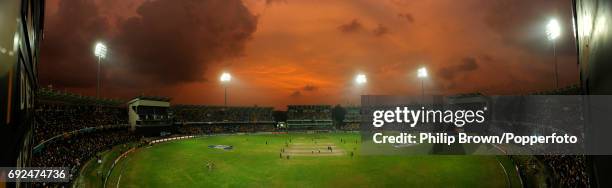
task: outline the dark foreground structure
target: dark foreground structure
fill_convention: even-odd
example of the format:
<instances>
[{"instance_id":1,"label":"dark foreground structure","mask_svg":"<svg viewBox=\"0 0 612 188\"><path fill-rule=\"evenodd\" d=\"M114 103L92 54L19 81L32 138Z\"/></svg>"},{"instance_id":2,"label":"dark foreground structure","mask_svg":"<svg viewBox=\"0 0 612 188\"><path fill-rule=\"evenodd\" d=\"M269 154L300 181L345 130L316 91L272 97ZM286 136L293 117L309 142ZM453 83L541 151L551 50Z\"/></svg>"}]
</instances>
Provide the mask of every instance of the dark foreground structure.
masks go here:
<instances>
[{"instance_id":1,"label":"dark foreground structure","mask_svg":"<svg viewBox=\"0 0 612 188\"><path fill-rule=\"evenodd\" d=\"M611 111L612 107L604 105L609 103L594 102L589 96L600 95L612 95L612 52L612 33L609 22L612 18L612 1L608 0L574 0L574 25L576 29L576 40L582 90L584 95L588 95L586 98L585 108L590 116L586 117L587 125L585 128L587 143L601 145L598 147L609 147L608 143L598 143L608 137L612 129L609 124L610 116L605 114ZM612 177L612 156L595 155L587 157L591 173L592 187L612 187L612 180L608 177Z\"/></svg>"},{"instance_id":2,"label":"dark foreground structure","mask_svg":"<svg viewBox=\"0 0 612 188\"><path fill-rule=\"evenodd\" d=\"M19 167L30 166L30 157L33 144L32 136L34 124L33 103L38 82L37 73L37 67L39 55L39 45L43 35L43 29L45 4L45 0L1 0L0 5L0 23L2 23L0 30L0 131L0 142L2 146L2 151L0 157L0 167ZM19 185L11 183L0 182L0 187L10 187Z\"/></svg>"}]
</instances>

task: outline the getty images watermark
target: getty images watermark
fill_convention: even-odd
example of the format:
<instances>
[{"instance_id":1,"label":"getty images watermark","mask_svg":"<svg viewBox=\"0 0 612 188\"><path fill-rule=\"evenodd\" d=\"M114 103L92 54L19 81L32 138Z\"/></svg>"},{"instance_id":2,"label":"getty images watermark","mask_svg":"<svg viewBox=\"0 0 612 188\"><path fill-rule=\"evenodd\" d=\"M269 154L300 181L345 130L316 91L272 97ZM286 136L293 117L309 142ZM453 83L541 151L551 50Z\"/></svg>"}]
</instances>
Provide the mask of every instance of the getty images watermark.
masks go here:
<instances>
[{"instance_id":1,"label":"getty images watermark","mask_svg":"<svg viewBox=\"0 0 612 188\"><path fill-rule=\"evenodd\" d=\"M516 155L561 154L566 155L575 155L586 154L588 149L585 145L585 116L582 96L498 96L463 95L454 97L434 96L420 97L400 96L363 96L362 100L360 129L362 136L362 154L450 154L497 155L501 154Z\"/></svg>"},{"instance_id":2,"label":"getty images watermark","mask_svg":"<svg viewBox=\"0 0 612 188\"><path fill-rule=\"evenodd\" d=\"M402 132L392 136L383 134L382 132L375 132L372 137L373 142L379 144L383 143L400 144L416 144L427 143L436 144L440 143L450 145L456 143L468 144L472 143L481 144L518 144L523 145L546 144L558 144L567 143L574 144L578 142L578 137L566 134L558 135L555 132L545 136L539 135L519 136L512 133L503 133L500 135L469 135L468 133L458 132L456 136L446 133L419 133L415 134ZM389 123L404 124L412 128L416 127L417 124L431 124L444 126L448 124L452 124L458 128L461 128L467 124L474 126L478 126L486 121L485 111L487 111L487 106L480 110L469 110L465 109L455 110L442 110L426 109L425 107L415 110L405 106L403 107L395 107L395 110L374 110L372 113L372 126L376 128L380 128Z\"/></svg>"}]
</instances>

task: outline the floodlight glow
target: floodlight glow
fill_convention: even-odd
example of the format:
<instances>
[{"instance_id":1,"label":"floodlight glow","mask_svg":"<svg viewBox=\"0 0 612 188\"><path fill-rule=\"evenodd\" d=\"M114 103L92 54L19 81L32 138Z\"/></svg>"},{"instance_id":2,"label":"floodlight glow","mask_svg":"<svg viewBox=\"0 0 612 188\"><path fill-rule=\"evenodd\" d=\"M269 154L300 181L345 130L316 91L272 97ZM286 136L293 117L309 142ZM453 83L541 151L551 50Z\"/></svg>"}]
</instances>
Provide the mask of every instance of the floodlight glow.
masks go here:
<instances>
[{"instance_id":1,"label":"floodlight glow","mask_svg":"<svg viewBox=\"0 0 612 188\"><path fill-rule=\"evenodd\" d=\"M365 84L367 82L367 78L366 75L362 74L360 74L356 76L355 81L358 84Z\"/></svg>"},{"instance_id":2,"label":"floodlight glow","mask_svg":"<svg viewBox=\"0 0 612 188\"><path fill-rule=\"evenodd\" d=\"M223 82L227 82L231 81L231 75L228 73L223 73L220 78L220 81Z\"/></svg>"},{"instance_id":3,"label":"floodlight glow","mask_svg":"<svg viewBox=\"0 0 612 188\"><path fill-rule=\"evenodd\" d=\"M17 51L17 50L19 46L19 37L18 33L15 33L13 40L13 51Z\"/></svg>"},{"instance_id":4,"label":"floodlight glow","mask_svg":"<svg viewBox=\"0 0 612 188\"><path fill-rule=\"evenodd\" d=\"M591 34L592 26L592 16L591 18L590 14L584 14L586 15L582 16L581 20L579 20L580 25L578 28L578 32L579 36L584 37L588 36Z\"/></svg>"},{"instance_id":5,"label":"floodlight glow","mask_svg":"<svg viewBox=\"0 0 612 188\"><path fill-rule=\"evenodd\" d=\"M423 68L419 68L417 71L417 77L420 78L424 78L428 77L428 75L427 71L425 67L421 67Z\"/></svg>"},{"instance_id":6,"label":"floodlight glow","mask_svg":"<svg viewBox=\"0 0 612 188\"><path fill-rule=\"evenodd\" d=\"M102 58L102 59L106 57L107 47L103 44L99 42L95 45L94 53L96 57L101 58Z\"/></svg>"},{"instance_id":7,"label":"floodlight glow","mask_svg":"<svg viewBox=\"0 0 612 188\"><path fill-rule=\"evenodd\" d=\"M553 40L560 36L560 26L557 20L555 19L553 19L549 21L549 22L546 26L546 33L547 37L549 40Z\"/></svg>"},{"instance_id":8,"label":"floodlight glow","mask_svg":"<svg viewBox=\"0 0 612 188\"><path fill-rule=\"evenodd\" d=\"M605 34L605 33L607 30L607 24L606 17L604 17L602 16L598 18L595 24L595 27L593 33L595 35L600 35Z\"/></svg>"}]
</instances>

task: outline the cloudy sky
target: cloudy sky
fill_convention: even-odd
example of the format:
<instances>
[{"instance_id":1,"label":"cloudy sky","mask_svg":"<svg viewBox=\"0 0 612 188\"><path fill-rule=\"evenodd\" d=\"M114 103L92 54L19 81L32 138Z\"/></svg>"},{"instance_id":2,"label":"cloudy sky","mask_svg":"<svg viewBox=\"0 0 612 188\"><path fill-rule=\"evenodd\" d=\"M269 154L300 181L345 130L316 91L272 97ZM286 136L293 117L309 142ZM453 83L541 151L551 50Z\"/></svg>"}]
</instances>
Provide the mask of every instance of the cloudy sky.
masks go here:
<instances>
[{"instance_id":1,"label":"cloudy sky","mask_svg":"<svg viewBox=\"0 0 612 188\"><path fill-rule=\"evenodd\" d=\"M228 90L230 105L256 105L282 108L288 104L341 104L356 103L360 94L420 95L420 82L416 77L416 68L428 67L430 78L424 82L426 93L447 95L472 92L480 92L492 95L518 94L554 88L553 44L545 38L544 27L551 18L558 19L562 27L562 35L556 42L561 86L573 84L579 81L571 20L571 1L532 0L422 0L182 0L47 0L45 31L39 71L41 86L95 96L96 80L96 59L93 54L93 47L96 41L104 41L109 48L109 54L102 64L102 96L127 99L140 94L171 96L175 103L219 105L223 103L223 86L219 82L219 75L226 70L234 76ZM360 73L368 75L368 83L362 87L354 85L354 76Z\"/></svg>"}]
</instances>

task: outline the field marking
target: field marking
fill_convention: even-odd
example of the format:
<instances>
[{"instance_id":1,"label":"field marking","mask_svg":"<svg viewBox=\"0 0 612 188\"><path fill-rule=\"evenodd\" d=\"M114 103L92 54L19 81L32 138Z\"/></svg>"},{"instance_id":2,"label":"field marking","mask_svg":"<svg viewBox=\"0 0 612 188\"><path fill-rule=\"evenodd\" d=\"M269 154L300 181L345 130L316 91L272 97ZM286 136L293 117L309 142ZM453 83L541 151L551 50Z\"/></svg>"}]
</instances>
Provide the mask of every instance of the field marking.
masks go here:
<instances>
[{"instance_id":1,"label":"field marking","mask_svg":"<svg viewBox=\"0 0 612 188\"><path fill-rule=\"evenodd\" d=\"M345 154L339 153L332 153L324 154L320 154L314 153L316 154L292 154L289 156L301 156L316 157L320 157L337 156L342 156Z\"/></svg>"},{"instance_id":2,"label":"field marking","mask_svg":"<svg viewBox=\"0 0 612 188\"><path fill-rule=\"evenodd\" d=\"M282 155L287 156L313 156L311 157L320 156L341 156L345 155L345 151L337 146L333 143L292 143L285 147ZM327 149L331 147L331 150Z\"/></svg>"},{"instance_id":3,"label":"field marking","mask_svg":"<svg viewBox=\"0 0 612 188\"><path fill-rule=\"evenodd\" d=\"M119 188L120 183L122 175L123 174L120 174L117 181L116 188Z\"/></svg>"},{"instance_id":4,"label":"field marking","mask_svg":"<svg viewBox=\"0 0 612 188\"><path fill-rule=\"evenodd\" d=\"M335 145L335 143L331 143L327 142L328 143L289 143L292 145Z\"/></svg>"},{"instance_id":5,"label":"field marking","mask_svg":"<svg viewBox=\"0 0 612 188\"><path fill-rule=\"evenodd\" d=\"M505 167L502 163L498 158L496 155L495 158L499 166L501 166L503 171L505 175L506 183L508 187L512 187L512 183L511 182L510 177Z\"/></svg>"},{"instance_id":6,"label":"field marking","mask_svg":"<svg viewBox=\"0 0 612 188\"><path fill-rule=\"evenodd\" d=\"M290 146L291 149L328 149L326 148L331 147L333 149L338 148L340 147L334 146L321 146L317 145L313 146L307 146L304 145L300 146Z\"/></svg>"},{"instance_id":7,"label":"field marking","mask_svg":"<svg viewBox=\"0 0 612 188\"><path fill-rule=\"evenodd\" d=\"M127 156L126 157L126 158L123 165L121 166L121 170L119 171L119 175L116 185L117 188L119 188L120 183L122 175L127 167L128 162L132 161L131 160L131 158Z\"/></svg>"}]
</instances>

